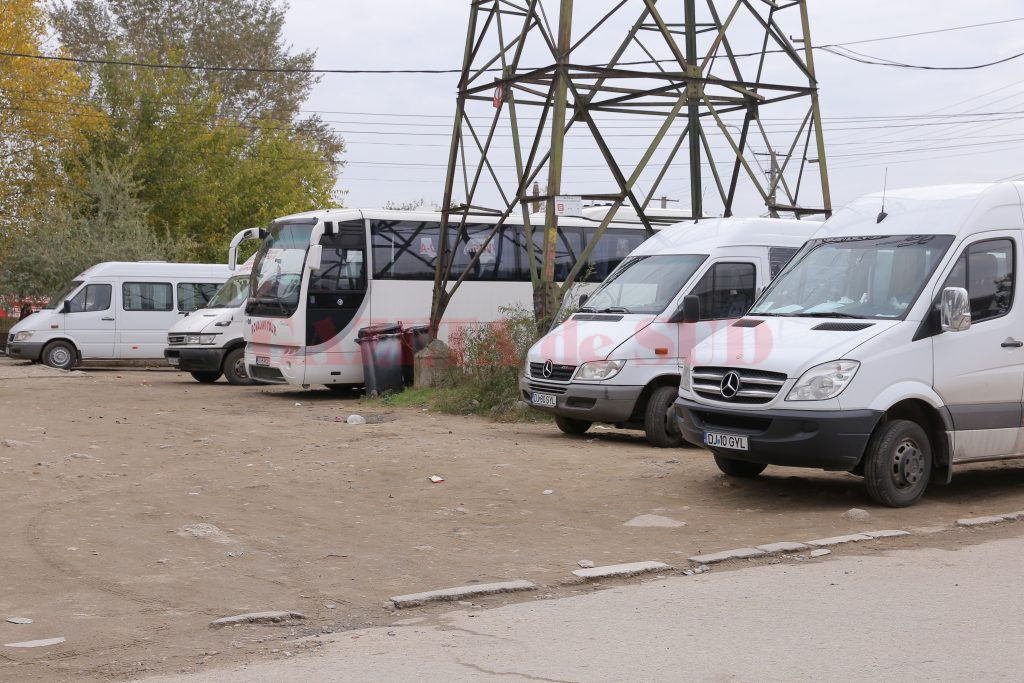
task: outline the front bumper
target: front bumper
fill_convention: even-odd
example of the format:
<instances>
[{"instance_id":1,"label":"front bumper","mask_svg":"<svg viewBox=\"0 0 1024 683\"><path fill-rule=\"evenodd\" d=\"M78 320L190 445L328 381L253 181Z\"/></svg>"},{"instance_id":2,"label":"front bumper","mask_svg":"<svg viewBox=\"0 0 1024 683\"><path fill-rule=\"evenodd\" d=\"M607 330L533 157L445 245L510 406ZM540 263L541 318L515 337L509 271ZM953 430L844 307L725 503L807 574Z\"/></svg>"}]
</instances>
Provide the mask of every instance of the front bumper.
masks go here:
<instances>
[{"instance_id":1,"label":"front bumper","mask_svg":"<svg viewBox=\"0 0 1024 683\"><path fill-rule=\"evenodd\" d=\"M44 343L40 342L10 342L7 347L7 353L9 357L24 360L34 361L39 362L41 358Z\"/></svg>"},{"instance_id":2,"label":"front bumper","mask_svg":"<svg viewBox=\"0 0 1024 683\"><path fill-rule=\"evenodd\" d=\"M164 356L171 366L183 371L194 372L208 372L221 370L225 350L221 348L204 348L170 347L165 349Z\"/></svg>"},{"instance_id":3,"label":"front bumper","mask_svg":"<svg viewBox=\"0 0 1024 683\"><path fill-rule=\"evenodd\" d=\"M632 414L638 398L643 390L643 386L621 386L596 384L544 382L521 376L519 382L522 400L532 405L531 396L533 392L552 394L556 396L556 407L534 405L538 410L570 418L593 422L621 423L628 421Z\"/></svg>"},{"instance_id":4,"label":"front bumper","mask_svg":"<svg viewBox=\"0 0 1024 683\"><path fill-rule=\"evenodd\" d=\"M778 409L774 410L739 410L714 407L678 397L671 412L686 441L703 446L704 431L748 436L749 451L728 450L721 453L737 460L773 465L817 468L836 471L849 471L860 462L872 433L882 417L883 411L865 410L844 410L822 411Z\"/></svg>"}]
</instances>

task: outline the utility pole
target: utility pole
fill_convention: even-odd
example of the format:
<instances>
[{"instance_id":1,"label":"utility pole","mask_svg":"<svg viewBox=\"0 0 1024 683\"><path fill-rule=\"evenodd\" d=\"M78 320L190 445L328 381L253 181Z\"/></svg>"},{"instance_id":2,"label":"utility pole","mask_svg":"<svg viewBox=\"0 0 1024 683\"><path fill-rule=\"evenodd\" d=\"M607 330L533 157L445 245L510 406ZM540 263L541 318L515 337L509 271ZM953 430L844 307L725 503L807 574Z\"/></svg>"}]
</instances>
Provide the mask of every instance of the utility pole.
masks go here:
<instances>
[{"instance_id":1,"label":"utility pole","mask_svg":"<svg viewBox=\"0 0 1024 683\"><path fill-rule=\"evenodd\" d=\"M620 0L583 22L572 0L468 0L470 18L458 91L442 212L453 236L443 230L436 267L432 328L436 330L446 306L478 259L513 214L522 213L536 316L541 325L552 318L561 299L585 269L598 242L621 207L629 207L650 235L655 230L648 209L675 179L668 171L687 168L691 217L734 214L737 206L762 205L773 215L830 215L831 203L806 0L681 0ZM559 242L554 198L569 195L610 207L586 243L569 246ZM454 274L450 241L462 242L474 217L486 217L492 226L475 255ZM752 160L762 150L774 150L771 177L767 178ZM544 202L543 238L534 239L530 215ZM567 250L572 264L566 274L555 268L558 250ZM623 129L628 129L630 154L624 154ZM818 164L807 158L813 139ZM553 7L557 7L557 26L549 25ZM573 172L573 165L591 169L587 174ZM804 182L817 171L817 182ZM534 189L545 183L545 195ZM603 173L597 181L588 173Z\"/></svg>"}]
</instances>

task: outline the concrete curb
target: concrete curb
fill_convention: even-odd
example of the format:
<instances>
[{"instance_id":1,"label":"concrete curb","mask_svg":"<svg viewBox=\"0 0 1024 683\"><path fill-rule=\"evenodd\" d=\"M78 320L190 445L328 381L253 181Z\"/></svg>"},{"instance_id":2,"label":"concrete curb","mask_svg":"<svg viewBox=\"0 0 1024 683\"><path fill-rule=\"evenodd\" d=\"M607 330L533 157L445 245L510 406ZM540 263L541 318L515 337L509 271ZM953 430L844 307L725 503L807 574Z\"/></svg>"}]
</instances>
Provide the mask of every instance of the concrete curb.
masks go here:
<instances>
[{"instance_id":1,"label":"concrete curb","mask_svg":"<svg viewBox=\"0 0 1024 683\"><path fill-rule=\"evenodd\" d=\"M304 614L298 612L288 611L268 611L264 612L248 613L232 616L219 618L210 623L210 627L214 628L244 624L267 624L280 623L293 620L302 620L306 618Z\"/></svg>"},{"instance_id":2,"label":"concrete curb","mask_svg":"<svg viewBox=\"0 0 1024 683\"><path fill-rule=\"evenodd\" d=\"M979 517L964 518L958 519L956 523L958 527L968 527L979 526L1002 523L1014 519L1007 516L977 516Z\"/></svg>"},{"instance_id":3,"label":"concrete curb","mask_svg":"<svg viewBox=\"0 0 1024 683\"><path fill-rule=\"evenodd\" d=\"M675 567L656 561L639 562L579 569L572 572L577 578L585 580L593 580L607 578L626 578L638 575L660 571L671 571Z\"/></svg>"},{"instance_id":4,"label":"concrete curb","mask_svg":"<svg viewBox=\"0 0 1024 683\"><path fill-rule=\"evenodd\" d=\"M537 586L531 582L523 580L515 580L506 582L470 585L398 596L390 598L395 607L400 609L419 606L432 602L455 601L478 596L537 590Z\"/></svg>"},{"instance_id":5,"label":"concrete curb","mask_svg":"<svg viewBox=\"0 0 1024 683\"><path fill-rule=\"evenodd\" d=\"M690 557L687 559L696 564L713 564L722 562L733 559L743 559L767 554L764 550L751 547L746 547Z\"/></svg>"},{"instance_id":6,"label":"concrete curb","mask_svg":"<svg viewBox=\"0 0 1024 683\"><path fill-rule=\"evenodd\" d=\"M872 537L865 533L857 533L807 541L807 545L818 547L826 547L869 540L872 540Z\"/></svg>"}]
</instances>

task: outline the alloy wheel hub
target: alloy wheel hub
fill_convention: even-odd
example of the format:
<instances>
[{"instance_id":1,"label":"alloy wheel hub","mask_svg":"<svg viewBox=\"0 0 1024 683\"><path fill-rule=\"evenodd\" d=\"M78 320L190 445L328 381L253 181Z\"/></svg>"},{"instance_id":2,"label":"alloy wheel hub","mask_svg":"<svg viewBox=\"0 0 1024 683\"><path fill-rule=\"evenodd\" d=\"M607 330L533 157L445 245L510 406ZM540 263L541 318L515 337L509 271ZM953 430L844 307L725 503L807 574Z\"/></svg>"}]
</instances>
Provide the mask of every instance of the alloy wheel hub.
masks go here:
<instances>
[{"instance_id":1,"label":"alloy wheel hub","mask_svg":"<svg viewBox=\"0 0 1024 683\"><path fill-rule=\"evenodd\" d=\"M924 460L922 452L913 440L908 439L899 443L895 450L893 462L893 478L900 487L908 487L916 485L922 478L924 474Z\"/></svg>"}]
</instances>

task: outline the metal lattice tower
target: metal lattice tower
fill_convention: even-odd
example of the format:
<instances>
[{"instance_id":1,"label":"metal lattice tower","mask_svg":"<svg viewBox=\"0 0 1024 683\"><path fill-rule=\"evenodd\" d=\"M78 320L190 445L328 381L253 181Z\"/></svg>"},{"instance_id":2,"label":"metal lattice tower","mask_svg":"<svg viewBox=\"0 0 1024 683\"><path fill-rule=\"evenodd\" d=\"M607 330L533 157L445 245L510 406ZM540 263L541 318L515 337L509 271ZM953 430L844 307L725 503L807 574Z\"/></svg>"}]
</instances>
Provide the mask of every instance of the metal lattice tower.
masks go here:
<instances>
[{"instance_id":1,"label":"metal lattice tower","mask_svg":"<svg viewBox=\"0 0 1024 683\"><path fill-rule=\"evenodd\" d=\"M552 198L566 193L610 205L598 229L598 237L622 207L627 207L652 232L648 208L657 193L687 188L691 217L730 216L745 196L771 216L829 214L831 207L806 0L588 0L585 9L567 0L472 0L442 207L445 220L459 227L454 236L457 245L474 216L498 216L489 241L514 212L525 220L528 245L539 253L529 263L539 320L549 318L590 257L596 238L579 255L561 291L554 284L557 219ZM447 232L442 230L431 319L435 330L448 301L465 275L452 279L452 248ZM530 215L530 202L546 201L545 219ZM537 181L548 186L539 197L529 192ZM816 175L808 202L805 175ZM671 177L673 169L685 172L685 183ZM557 1L556 27L547 15ZM536 229L544 229L544 239L534 241ZM597 171L606 175L600 180L585 175ZM718 194L708 201L709 185Z\"/></svg>"}]
</instances>

